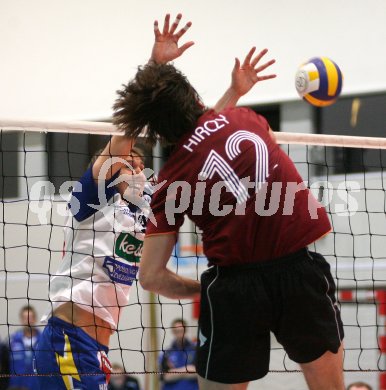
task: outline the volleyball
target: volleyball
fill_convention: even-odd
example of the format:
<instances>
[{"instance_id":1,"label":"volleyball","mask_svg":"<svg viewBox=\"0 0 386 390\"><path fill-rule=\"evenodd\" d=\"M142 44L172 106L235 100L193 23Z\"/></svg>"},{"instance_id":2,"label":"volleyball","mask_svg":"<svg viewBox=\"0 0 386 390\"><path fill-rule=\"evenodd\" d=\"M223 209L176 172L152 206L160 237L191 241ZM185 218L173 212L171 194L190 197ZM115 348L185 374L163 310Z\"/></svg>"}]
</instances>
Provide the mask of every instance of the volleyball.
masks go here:
<instances>
[{"instance_id":1,"label":"volleyball","mask_svg":"<svg viewBox=\"0 0 386 390\"><path fill-rule=\"evenodd\" d=\"M315 57L300 66L296 72L295 81L295 86L298 93L302 98L313 106L322 107L331 105L336 101L340 94L342 89L343 75L338 65L330 59L326 57Z\"/></svg>"}]
</instances>

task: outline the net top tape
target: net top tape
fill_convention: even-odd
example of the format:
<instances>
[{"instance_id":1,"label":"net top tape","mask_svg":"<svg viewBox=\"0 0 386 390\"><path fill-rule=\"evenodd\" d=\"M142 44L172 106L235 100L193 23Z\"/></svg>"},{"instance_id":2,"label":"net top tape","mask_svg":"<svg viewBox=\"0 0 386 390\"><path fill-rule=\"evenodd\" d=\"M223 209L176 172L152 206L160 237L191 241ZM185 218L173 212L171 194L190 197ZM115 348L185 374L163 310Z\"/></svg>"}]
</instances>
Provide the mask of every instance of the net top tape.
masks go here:
<instances>
[{"instance_id":1,"label":"net top tape","mask_svg":"<svg viewBox=\"0 0 386 390\"><path fill-rule=\"evenodd\" d=\"M123 132L119 131L113 124L106 122L76 121L52 121L30 120L20 120L0 119L0 129L4 131L21 131L44 132L60 132L84 134L115 135L123 135ZM372 149L386 149L386 137L365 137L351 136L301 133L283 132L275 132L276 139L279 144L311 145L320 146L344 147Z\"/></svg>"},{"instance_id":2,"label":"net top tape","mask_svg":"<svg viewBox=\"0 0 386 390\"><path fill-rule=\"evenodd\" d=\"M33 120L22 120L0 119L0 129L4 131L20 131L45 132L63 132L68 133L89 134L112 135L122 135L123 133L119 131L113 124L105 122L77 121L55 121Z\"/></svg>"}]
</instances>

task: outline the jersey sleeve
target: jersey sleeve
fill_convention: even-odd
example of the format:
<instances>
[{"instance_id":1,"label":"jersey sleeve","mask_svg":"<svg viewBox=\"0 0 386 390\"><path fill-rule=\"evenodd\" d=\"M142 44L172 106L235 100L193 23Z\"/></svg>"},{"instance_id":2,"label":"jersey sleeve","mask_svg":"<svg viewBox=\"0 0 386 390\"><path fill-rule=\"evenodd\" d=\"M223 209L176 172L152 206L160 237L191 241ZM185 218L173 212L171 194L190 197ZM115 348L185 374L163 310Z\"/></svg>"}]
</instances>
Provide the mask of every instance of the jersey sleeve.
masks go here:
<instances>
[{"instance_id":1,"label":"jersey sleeve","mask_svg":"<svg viewBox=\"0 0 386 390\"><path fill-rule=\"evenodd\" d=\"M256 128L264 129L268 132L270 128L269 124L264 116L261 115L257 113L251 109L246 107L238 107L239 113L244 116L244 120L245 120L251 124L253 128L258 127Z\"/></svg>"},{"instance_id":2,"label":"jersey sleeve","mask_svg":"<svg viewBox=\"0 0 386 390\"><path fill-rule=\"evenodd\" d=\"M75 219L80 222L88 218L96 212L101 204L100 201L107 201L115 195L116 191L115 187L109 187L109 184L115 180L119 174L119 171L108 180L103 183L103 188L105 199L99 199L98 185L96 184L92 174L92 168L91 166L74 186L68 206Z\"/></svg>"},{"instance_id":3,"label":"jersey sleeve","mask_svg":"<svg viewBox=\"0 0 386 390\"><path fill-rule=\"evenodd\" d=\"M179 230L184 221L184 213L178 211L178 207L173 207L181 202L181 192L174 194L168 191L169 187L169 182L166 181L164 185L156 191L154 192L151 203L152 216L148 221L146 231L146 235L152 235L168 233L178 233ZM160 178L158 183L162 183L162 179Z\"/></svg>"}]
</instances>

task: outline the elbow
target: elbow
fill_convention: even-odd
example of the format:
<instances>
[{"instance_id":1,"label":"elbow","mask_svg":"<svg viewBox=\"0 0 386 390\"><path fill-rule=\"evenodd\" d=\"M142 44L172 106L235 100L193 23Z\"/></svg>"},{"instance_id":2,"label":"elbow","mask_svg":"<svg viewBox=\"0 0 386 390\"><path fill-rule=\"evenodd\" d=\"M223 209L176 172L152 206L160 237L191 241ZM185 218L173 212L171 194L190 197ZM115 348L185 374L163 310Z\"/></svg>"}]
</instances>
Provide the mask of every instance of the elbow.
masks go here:
<instances>
[{"instance_id":1,"label":"elbow","mask_svg":"<svg viewBox=\"0 0 386 390\"><path fill-rule=\"evenodd\" d=\"M139 282L142 288L147 291L156 292L156 282L157 280L155 275L140 268L139 273Z\"/></svg>"}]
</instances>

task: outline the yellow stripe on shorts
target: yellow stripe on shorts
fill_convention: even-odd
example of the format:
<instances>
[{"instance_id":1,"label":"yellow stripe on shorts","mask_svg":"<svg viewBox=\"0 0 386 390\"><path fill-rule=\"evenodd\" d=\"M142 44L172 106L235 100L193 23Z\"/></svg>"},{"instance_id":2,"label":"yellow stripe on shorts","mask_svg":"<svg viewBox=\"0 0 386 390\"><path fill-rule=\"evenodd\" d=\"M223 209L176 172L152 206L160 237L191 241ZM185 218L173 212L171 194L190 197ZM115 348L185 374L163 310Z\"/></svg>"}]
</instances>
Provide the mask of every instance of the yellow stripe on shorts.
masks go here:
<instances>
[{"instance_id":1,"label":"yellow stripe on shorts","mask_svg":"<svg viewBox=\"0 0 386 390\"><path fill-rule=\"evenodd\" d=\"M80 381L80 377L74 361L73 355L71 347L70 341L67 334L64 334L65 338L64 353L62 357L59 353L55 353L58 366L67 390L73 390L72 378L76 379L76 380Z\"/></svg>"}]
</instances>

